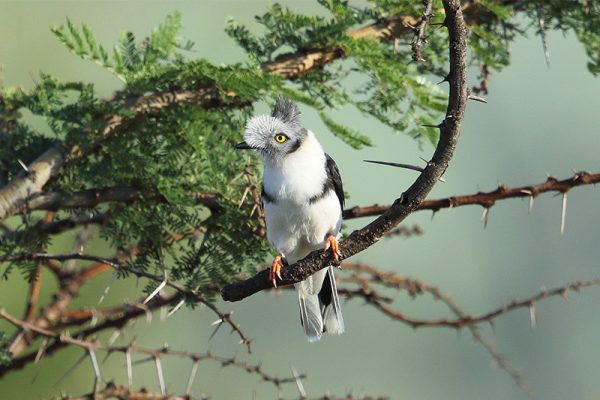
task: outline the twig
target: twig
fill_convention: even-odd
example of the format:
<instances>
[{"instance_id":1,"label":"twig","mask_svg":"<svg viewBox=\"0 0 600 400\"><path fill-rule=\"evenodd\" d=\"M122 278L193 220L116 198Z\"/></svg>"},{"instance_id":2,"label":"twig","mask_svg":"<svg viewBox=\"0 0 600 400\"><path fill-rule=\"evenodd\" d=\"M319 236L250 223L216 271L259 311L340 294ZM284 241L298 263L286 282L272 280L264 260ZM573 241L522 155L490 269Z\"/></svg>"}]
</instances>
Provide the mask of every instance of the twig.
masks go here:
<instances>
[{"instance_id":1,"label":"twig","mask_svg":"<svg viewBox=\"0 0 600 400\"><path fill-rule=\"evenodd\" d=\"M219 317L222 323L229 325L232 331L236 332L240 338L240 342L246 346L249 353L251 352L250 340L243 332L239 326L231 318L231 314L221 312L216 306L208 301L197 290L188 289L177 283L169 280L165 280L164 276L160 276L132 268L120 262L117 258L110 259L97 256L79 253L61 254L39 253L17 253L0 256L0 261L47 260L63 261L72 259L93 261L99 264L105 264L105 268L109 266L117 270L127 272L135 275L139 277L150 279L159 283L165 281L165 285L170 287L176 290L187 298L203 304Z\"/></svg>"},{"instance_id":2,"label":"twig","mask_svg":"<svg viewBox=\"0 0 600 400\"><path fill-rule=\"evenodd\" d=\"M488 87L488 83L490 74L488 65L483 63L480 67L480 73L478 77L480 80L479 86L473 86L471 89L476 96L480 94L487 95L489 92Z\"/></svg>"},{"instance_id":3,"label":"twig","mask_svg":"<svg viewBox=\"0 0 600 400\"><path fill-rule=\"evenodd\" d=\"M425 8L424 12L416 26L412 27L415 33L415 37L411 46L412 50L412 59L416 62L425 61L421 55L421 46L425 40L425 28L429 20L432 16L432 0L423 0L423 4Z\"/></svg>"},{"instance_id":4,"label":"twig","mask_svg":"<svg viewBox=\"0 0 600 400\"><path fill-rule=\"evenodd\" d=\"M35 271L30 286L29 293L27 301L26 309L24 313L24 320L29 321L33 319L38 301L41 284L41 276L40 278L41 267L40 262L36 262L35 267Z\"/></svg>"},{"instance_id":5,"label":"twig","mask_svg":"<svg viewBox=\"0 0 600 400\"><path fill-rule=\"evenodd\" d=\"M88 189L73 193L68 194L59 192L43 193L37 193L27 198L23 205L23 210L33 211L34 210L52 210L82 208L92 208L104 203L111 202L134 203L142 200L147 201L165 202L166 201L163 195L157 192L146 190L142 190L125 186L115 186L117 187L97 188ZM219 196L211 193L194 192L189 194L190 198L193 198L196 204L203 205L212 210L220 210L218 202Z\"/></svg>"},{"instance_id":6,"label":"twig","mask_svg":"<svg viewBox=\"0 0 600 400\"><path fill-rule=\"evenodd\" d=\"M175 350L165 347L159 349L155 349L133 345L121 346L106 346L97 341L90 341L73 337L37 327L30 323L18 319L7 313L4 309L0 309L0 317L15 326L19 328L27 331L31 330L42 336L54 339L58 343L73 345L84 349L89 352L103 351L109 354L117 353L130 354L142 354L151 357L151 359L156 360L164 356L171 356L190 359L194 362L201 361L211 361L219 363L222 367L233 366L260 377L262 381L268 382L278 387L283 384L296 383L296 377L280 378L271 375L265 372L260 365L251 365L235 358L229 358L217 356L209 352L204 353L200 353L188 351ZM89 334L81 335L77 334L77 337L84 337ZM161 386L161 391L164 391L164 382ZM305 375L300 375L300 378L305 378ZM49 350L54 346L51 346L47 349Z\"/></svg>"},{"instance_id":7,"label":"twig","mask_svg":"<svg viewBox=\"0 0 600 400\"><path fill-rule=\"evenodd\" d=\"M387 287L406 290L414 297L418 294L429 293L436 299L442 301L458 318L466 318L466 313L448 296L443 293L436 287L413 279L403 278L392 272L384 272L364 264L351 264L343 266L345 271L352 271L354 274L349 279L364 288L368 287L371 282L375 283L379 283ZM511 366L501 354L497 352L493 345L483 336L476 325L467 325L475 341L481 344L499 366L509 374L519 388L528 393L530 392L522 377L518 371ZM364 298L369 303L374 304L377 297ZM357 276L355 273L365 273L369 275L368 279Z\"/></svg>"},{"instance_id":8,"label":"twig","mask_svg":"<svg viewBox=\"0 0 600 400\"><path fill-rule=\"evenodd\" d=\"M414 328L429 327L446 327L458 329L491 321L500 316L518 308L528 308L535 304L540 300L550 297L557 296L564 296L571 290L578 291L583 288L600 285L600 279L592 279L594 280L572 282L550 290L541 289L539 293L523 300L511 302L489 312L478 316L473 316L465 315L457 319L438 319L434 320L416 319L405 315L392 309L388 306L378 301L373 297L367 299L368 303L374 306L389 317L398 320L407 324Z\"/></svg>"},{"instance_id":9,"label":"twig","mask_svg":"<svg viewBox=\"0 0 600 400\"><path fill-rule=\"evenodd\" d=\"M192 396L186 395L182 396L169 394L169 395L158 394L150 392L143 388L136 390L131 389L124 386L109 382L104 389L83 395L79 396L71 396L63 395L60 400L105 400L112 399L135 400L191 400Z\"/></svg>"}]
</instances>

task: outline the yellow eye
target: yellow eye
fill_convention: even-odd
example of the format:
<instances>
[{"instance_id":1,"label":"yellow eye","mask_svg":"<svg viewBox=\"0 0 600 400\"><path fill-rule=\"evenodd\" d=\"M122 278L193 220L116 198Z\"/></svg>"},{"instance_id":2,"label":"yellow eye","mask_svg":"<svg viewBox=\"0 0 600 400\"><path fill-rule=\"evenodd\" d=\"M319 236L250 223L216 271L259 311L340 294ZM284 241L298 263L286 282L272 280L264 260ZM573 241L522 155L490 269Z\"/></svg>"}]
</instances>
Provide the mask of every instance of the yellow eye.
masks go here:
<instances>
[{"instance_id":1,"label":"yellow eye","mask_svg":"<svg viewBox=\"0 0 600 400\"><path fill-rule=\"evenodd\" d=\"M287 137L283 134L276 134L274 138L276 142L281 143L285 142L287 139Z\"/></svg>"}]
</instances>

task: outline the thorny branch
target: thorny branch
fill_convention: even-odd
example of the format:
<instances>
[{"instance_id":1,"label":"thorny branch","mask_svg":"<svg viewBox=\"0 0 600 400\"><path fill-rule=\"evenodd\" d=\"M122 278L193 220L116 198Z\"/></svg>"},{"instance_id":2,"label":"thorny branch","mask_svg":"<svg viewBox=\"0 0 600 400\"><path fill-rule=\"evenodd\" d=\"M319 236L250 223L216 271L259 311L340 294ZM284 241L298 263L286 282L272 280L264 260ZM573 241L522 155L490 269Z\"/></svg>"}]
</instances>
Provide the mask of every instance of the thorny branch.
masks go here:
<instances>
[{"instance_id":1,"label":"thorny branch","mask_svg":"<svg viewBox=\"0 0 600 400\"><path fill-rule=\"evenodd\" d=\"M534 198L543 193L549 192L566 193L571 189L580 186L595 184L600 183L600 173L578 172L571 177L562 180L558 180L553 177L548 177L546 181L541 183L532 185L510 188L500 184L496 190L488 192L480 192L468 195L453 196L451 197L424 201L418 206L417 210L431 210L435 212L441 209L448 208L452 208L469 205L479 205L487 209L493 207L496 201L512 198L529 198L531 203ZM357 207L344 210L343 219L349 219L379 215L390 209L391 205L376 205Z\"/></svg>"},{"instance_id":2,"label":"thorny branch","mask_svg":"<svg viewBox=\"0 0 600 400\"><path fill-rule=\"evenodd\" d=\"M152 280L166 286L173 288L181 295L196 302L204 305L217 315L221 324L229 325L232 331L237 333L240 338L240 343L246 345L248 352L251 352L250 341L239 327L231 318L231 314L222 312L213 304L207 301L203 295L196 290L187 288L171 280L164 276L155 275L148 272L132 268L122 263L118 258L110 259L97 256L79 253L61 254L37 253L17 253L1 256L0 261L47 260L63 261L68 260L77 260L94 261L105 268L112 267L117 271L121 271ZM151 297L145 300L149 301Z\"/></svg>"},{"instance_id":3,"label":"thorny branch","mask_svg":"<svg viewBox=\"0 0 600 400\"><path fill-rule=\"evenodd\" d=\"M106 400L110 399L137 400L192 400L192 397L188 395L175 395L169 394L165 395L151 392L143 388L137 390L133 390L121 385L116 385L113 381L106 384L104 389L95 391L81 396L62 396L60 400Z\"/></svg>"},{"instance_id":4,"label":"thorny branch","mask_svg":"<svg viewBox=\"0 0 600 400\"><path fill-rule=\"evenodd\" d=\"M41 353L49 354L67 345L72 345L95 350L102 349L109 352L138 352L155 358L164 355L179 355L195 360L189 355L201 353L178 352L167 349L144 349L133 346L119 347L101 346L98 342L85 340L89 336L108 328L120 329L132 319L186 297L202 302L200 294L170 281L165 277L126 268L121 261L75 253L53 256L46 253L33 253L31 258L48 267L60 281L59 296L39 313L47 322L38 319L29 320L29 312L21 321L0 310L0 317L12 322L23 333L28 332L51 339L51 344L44 343L38 351L15 359L9 371L38 360ZM234 93L221 94L209 87L195 91L175 91L134 98L127 100L134 117L108 116L105 128L98 133L98 138L85 148L64 149L57 147L50 148L28 167L29 172L22 174L5 187L0 189L0 221L17 212L39 209L59 209L67 207L90 207L108 201L134 202L146 194L131 193L131 188L92 189L69 196L59 193L41 193L43 186L65 163L74 161L93 151L100 143L116 133L122 132L144 117L179 104L194 103L207 108L222 105L224 97L234 97ZM526 299L513 302L480 316L470 316L458 308L451 299L432 286L416 281L397 277L395 282L383 273L372 270L370 279L374 282L381 281L385 286L403 288L414 294L428 292L448 306L458 318L438 320L416 320L395 311L389 306L393 299L369 288L369 283L364 278L348 280L360 285L359 289L340 288L340 294L348 299L361 298L388 316L413 326L442 326L456 328L467 327L502 367L512 374L502 359L487 342L477 337L476 324L492 321L505 313L518 308L528 308L534 325L536 302L551 296L565 295L570 291L600 284L600 280L580 281L550 290L543 289L537 294ZM110 267L144 277L173 288L177 292L165 297L157 295L144 305L134 303L111 308L92 310L64 311L70 301L77 294L82 283ZM600 175L582 172L562 182L550 177L546 183L519 188L510 189L500 186L496 191L422 202L418 209L436 210L470 204L478 204L488 209L498 200L515 197L534 197L547 191L563 193L574 187L599 182ZM283 55L273 62L263 65L263 70L277 74L287 79L293 79L344 56L340 49L320 49L296 54ZM426 11L422 18L401 17L388 21L382 21L349 33L352 38L373 37L386 41L408 32L407 26L412 26L416 34L412 55L420 59L419 47L424 39L424 30L431 13L431 1L425 1ZM402 208L408 209L418 202L419 196L410 197L414 192L412 187L391 206L356 207L345 211L345 219L386 213L385 225L393 226L404 218ZM104 389L78 398L100 398L118 397L142 399L190 398L186 396L170 396L149 393L143 389L136 392L109 382ZM54 234L77 226L103 222L107 214L86 215L76 214L64 220L46 223L47 234ZM449 111L440 127L443 138L458 133L462 112L454 114ZM93 266L77 273L67 273L53 261L78 260L96 261ZM100 315L104 320L69 337L54 331L70 325L79 325ZM431 181L440 168L435 155L419 179ZM213 310L219 315L218 325L228 323L235 332L237 326L230 321L230 315ZM286 379L267 379L254 369L259 367L237 365L251 373L256 373L269 382L287 383ZM24 255L6 255L4 260L15 260ZM475 2L466 2L464 8L467 14ZM242 342L249 346L249 340L238 330ZM222 359L225 365L235 365L234 359ZM372 234L367 239L376 241L382 235ZM456 1L444 2L451 5L456 13ZM0 377L8 370L0 366ZM447 18L446 23L452 34L452 25ZM2 225L7 234L11 233L9 228ZM124 189L120 192L109 192L113 189ZM255 183L249 178L249 188Z\"/></svg>"},{"instance_id":5,"label":"thorny branch","mask_svg":"<svg viewBox=\"0 0 600 400\"><path fill-rule=\"evenodd\" d=\"M263 381L271 384L278 388L282 385L297 382L295 377L280 378L269 374L264 371L261 365L252 365L231 357L228 358L215 355L210 352L202 353L187 351L174 350L166 346L158 349L143 347L132 344L125 346L109 346L101 344L99 341L91 341L54 332L46 329L40 328L26 321L20 320L9 314L4 309L0 309L0 318L7 321L16 327L28 331L32 331L42 336L53 339L58 343L67 344L79 347L88 351L102 351L109 354L121 353L125 355L130 354L136 354L146 356L151 359L155 359L166 356L184 358L190 359L194 364L203 361L211 361L219 363L223 367L231 366L245 371L250 374L256 375ZM304 379L306 375L300 375L300 379Z\"/></svg>"},{"instance_id":6,"label":"thorny branch","mask_svg":"<svg viewBox=\"0 0 600 400\"><path fill-rule=\"evenodd\" d=\"M414 293L429 292L437 299L442 301L460 318L454 319L416 319L393 309L374 295L362 296L366 303L373 306L385 315L395 320L405 323L413 328L430 327L445 327L457 329L468 328L484 323L493 323L496 318L507 313L519 308L528 308L532 326L536 326L536 306L539 301L552 297L560 296L564 298L572 291L578 292L584 288L600 286L600 279L573 282L551 289L542 288L538 293L521 300L514 300L491 311L477 316L467 315L454 304L449 297L442 294L437 288L412 280L406 280L396 277L397 281L392 280L391 286L398 284ZM501 367L506 370L513 377L520 387L524 388L524 383L516 371L506 368L506 362L492 354ZM388 273L382 273L384 281L390 284ZM487 342L482 342L488 351L493 350ZM475 336L476 341L482 341Z\"/></svg>"},{"instance_id":7,"label":"thorny branch","mask_svg":"<svg viewBox=\"0 0 600 400\"><path fill-rule=\"evenodd\" d=\"M421 46L425 41L425 28L430 18L433 16L432 11L432 6L433 0L424 0L423 2L425 10L417 25L413 27L415 33L415 37L411 46L412 50L412 57L415 62L425 61L421 55Z\"/></svg>"},{"instance_id":8,"label":"thorny branch","mask_svg":"<svg viewBox=\"0 0 600 400\"><path fill-rule=\"evenodd\" d=\"M447 168L457 142L468 94L466 83L466 30L459 0L447 0L443 2L446 14L445 25L449 32L449 44L450 72L448 76L449 88L449 101L445 119L439 125L440 137L437 147L432 158L418 178L380 217L363 228L350 234L341 244L342 254L340 258L345 259L371 246L385 234L402 221L420 205ZM330 256L319 251L315 251L302 260L289 267L282 270L282 278L278 284L283 285L295 283L303 280L331 263ZM268 278L268 270L264 270L247 280L225 286L222 290L223 299L229 301L237 301L272 286Z\"/></svg>"}]
</instances>

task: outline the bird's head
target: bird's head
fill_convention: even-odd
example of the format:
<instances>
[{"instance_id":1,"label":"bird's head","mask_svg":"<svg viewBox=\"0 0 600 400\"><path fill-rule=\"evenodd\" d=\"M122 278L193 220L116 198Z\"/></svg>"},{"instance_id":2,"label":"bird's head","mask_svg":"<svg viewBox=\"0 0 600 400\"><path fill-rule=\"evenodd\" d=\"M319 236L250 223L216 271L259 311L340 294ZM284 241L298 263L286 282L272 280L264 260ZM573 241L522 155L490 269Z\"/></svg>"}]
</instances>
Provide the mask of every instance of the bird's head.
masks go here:
<instances>
[{"instance_id":1,"label":"bird's head","mask_svg":"<svg viewBox=\"0 0 600 400\"><path fill-rule=\"evenodd\" d=\"M276 164L280 163L287 155L296 151L300 146L307 135L307 131L301 125L299 118L300 112L296 104L282 96L278 96L273 111L271 115L261 115L251 118L247 123L244 134L244 141L236 145L236 149L253 149L262 156L264 160Z\"/></svg>"}]
</instances>

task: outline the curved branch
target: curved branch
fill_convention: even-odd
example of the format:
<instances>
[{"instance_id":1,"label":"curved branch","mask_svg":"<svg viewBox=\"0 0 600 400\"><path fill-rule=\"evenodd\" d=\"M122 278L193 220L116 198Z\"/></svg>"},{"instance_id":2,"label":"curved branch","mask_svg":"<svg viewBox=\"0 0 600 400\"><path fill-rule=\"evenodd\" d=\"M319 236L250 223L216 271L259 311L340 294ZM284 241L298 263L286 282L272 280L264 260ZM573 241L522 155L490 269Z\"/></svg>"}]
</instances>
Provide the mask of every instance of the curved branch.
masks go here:
<instances>
[{"instance_id":1,"label":"curved branch","mask_svg":"<svg viewBox=\"0 0 600 400\"><path fill-rule=\"evenodd\" d=\"M390 230L417 209L445 171L453 154L459 134L468 95L466 80L466 31L459 0L445 0L443 3L446 14L445 25L449 32L449 45L450 71L448 75L449 89L449 101L445 118L439 126L440 132L440 139L432 158L414 183L378 218L363 228L354 232L341 242L341 259L345 259L371 246ZM300 261L282 271L282 278L278 285L292 284L303 280L331 263L330 256L316 250ZM221 293L224 300L231 301L238 301L262 290L273 287L268 278L268 271L264 270L245 281L228 285L223 288Z\"/></svg>"},{"instance_id":2,"label":"curved branch","mask_svg":"<svg viewBox=\"0 0 600 400\"><path fill-rule=\"evenodd\" d=\"M479 205L485 208L490 208L494 205L496 201L512 198L534 198L540 194L550 192L566 193L571 189L580 186L596 184L600 182L600 173L578 172L571 177L562 180L558 180L554 177L550 177L544 182L537 184L512 188L501 185L494 191L477 193L423 201L416 210L431 210L435 212L441 209L458 207L468 205ZM344 210L343 219L349 219L380 215L391 207L390 205L375 205L360 207L358 206Z\"/></svg>"}]
</instances>

